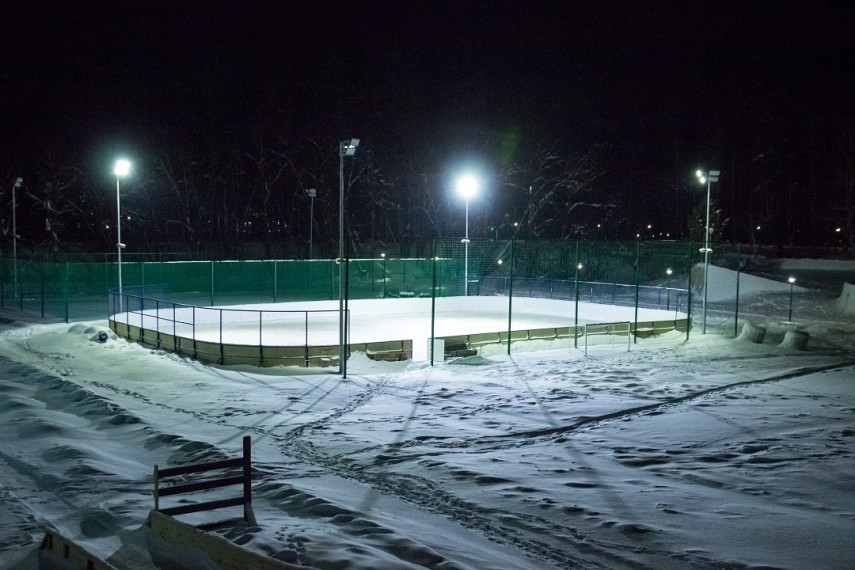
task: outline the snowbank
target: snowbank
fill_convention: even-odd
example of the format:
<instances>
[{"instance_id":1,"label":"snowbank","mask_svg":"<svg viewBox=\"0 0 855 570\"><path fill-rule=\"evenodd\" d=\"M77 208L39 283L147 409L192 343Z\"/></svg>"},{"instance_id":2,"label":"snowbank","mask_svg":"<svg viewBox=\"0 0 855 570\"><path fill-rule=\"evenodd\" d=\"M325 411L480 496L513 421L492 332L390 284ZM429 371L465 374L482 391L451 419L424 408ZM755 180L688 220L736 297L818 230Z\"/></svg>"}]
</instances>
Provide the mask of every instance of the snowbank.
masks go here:
<instances>
[{"instance_id":1,"label":"snowbank","mask_svg":"<svg viewBox=\"0 0 855 570\"><path fill-rule=\"evenodd\" d=\"M739 283L739 292L740 298L747 295L767 293L780 293L789 292L791 287L789 283L776 281L716 266L709 265L709 288L706 299L710 302L732 301L736 299L737 285L737 276ZM697 294L703 290L704 264L697 264L693 271L693 285ZM792 289L794 293L805 293L807 289L793 284Z\"/></svg>"},{"instance_id":2,"label":"snowbank","mask_svg":"<svg viewBox=\"0 0 855 570\"><path fill-rule=\"evenodd\" d=\"M855 314L855 284L848 283L844 283L843 289L837 301L837 306L842 314Z\"/></svg>"}]
</instances>

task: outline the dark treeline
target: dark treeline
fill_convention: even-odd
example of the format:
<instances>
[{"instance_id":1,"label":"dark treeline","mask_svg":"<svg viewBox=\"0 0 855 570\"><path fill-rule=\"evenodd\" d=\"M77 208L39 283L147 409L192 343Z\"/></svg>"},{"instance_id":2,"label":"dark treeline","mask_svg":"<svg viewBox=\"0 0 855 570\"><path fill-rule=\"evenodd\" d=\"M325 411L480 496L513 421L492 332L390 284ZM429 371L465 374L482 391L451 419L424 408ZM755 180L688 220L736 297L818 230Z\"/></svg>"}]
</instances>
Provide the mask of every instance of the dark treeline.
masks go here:
<instances>
[{"instance_id":1,"label":"dark treeline","mask_svg":"<svg viewBox=\"0 0 855 570\"><path fill-rule=\"evenodd\" d=\"M447 145L400 144L364 137L355 156L344 159L348 246L352 252L390 251L405 255L410 241L464 235L464 201L454 193L455 176L470 168L482 178L482 192L469 203L471 237L616 238L702 239L705 209L703 188L694 181L693 162L678 141L673 143L672 156L638 157L634 165L624 145L600 145L576 150L559 138L527 138L512 128L499 133L475 129L462 135L456 131ZM121 154L134 162L131 176L121 180L123 240L131 252L187 252L202 256L272 256L303 257L309 255L310 222L314 256L336 256L338 237L339 166L337 138L279 138L250 128L226 138L182 133L150 139ZM715 165L723 171L720 183L713 186L712 222L714 240L778 246L852 247L855 210L855 129L832 124L799 126L769 120L728 134L733 147L722 150ZM2 251L10 252L12 233L12 186L17 175L25 179L17 194L18 252L108 252L115 249L116 197L112 168L117 144L72 152L74 145L46 147L26 165L2 165ZM313 201L306 192L318 191Z\"/></svg>"}]
</instances>

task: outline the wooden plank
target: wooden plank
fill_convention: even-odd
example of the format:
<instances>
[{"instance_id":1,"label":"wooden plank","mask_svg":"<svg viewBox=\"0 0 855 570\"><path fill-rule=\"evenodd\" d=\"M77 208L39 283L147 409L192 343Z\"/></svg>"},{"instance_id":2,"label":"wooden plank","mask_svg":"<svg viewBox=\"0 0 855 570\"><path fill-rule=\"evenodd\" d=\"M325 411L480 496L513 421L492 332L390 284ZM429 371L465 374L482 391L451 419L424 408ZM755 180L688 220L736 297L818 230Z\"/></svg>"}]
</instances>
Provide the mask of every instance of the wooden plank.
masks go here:
<instances>
[{"instance_id":1,"label":"wooden plank","mask_svg":"<svg viewBox=\"0 0 855 570\"><path fill-rule=\"evenodd\" d=\"M295 565L248 550L216 534L208 534L191 525L181 522L152 510L148 519L147 524L155 534L173 547L197 549L203 551L215 563L224 570L244 570L250 568L257 570L312 570L307 567Z\"/></svg>"},{"instance_id":2,"label":"wooden plank","mask_svg":"<svg viewBox=\"0 0 855 570\"><path fill-rule=\"evenodd\" d=\"M235 458L210 462L160 469L157 470L159 480L179 475L203 472L212 470L239 467L243 466L243 458Z\"/></svg>"},{"instance_id":3,"label":"wooden plank","mask_svg":"<svg viewBox=\"0 0 855 570\"><path fill-rule=\"evenodd\" d=\"M158 511L164 514L172 516L231 507L244 505L245 501L243 496L233 498L209 501L161 509Z\"/></svg>"},{"instance_id":4,"label":"wooden plank","mask_svg":"<svg viewBox=\"0 0 855 570\"><path fill-rule=\"evenodd\" d=\"M167 487L159 487L159 497L169 496L213 489L236 485L243 485L244 481L244 475L219 479L212 479L191 483L175 485Z\"/></svg>"}]
</instances>

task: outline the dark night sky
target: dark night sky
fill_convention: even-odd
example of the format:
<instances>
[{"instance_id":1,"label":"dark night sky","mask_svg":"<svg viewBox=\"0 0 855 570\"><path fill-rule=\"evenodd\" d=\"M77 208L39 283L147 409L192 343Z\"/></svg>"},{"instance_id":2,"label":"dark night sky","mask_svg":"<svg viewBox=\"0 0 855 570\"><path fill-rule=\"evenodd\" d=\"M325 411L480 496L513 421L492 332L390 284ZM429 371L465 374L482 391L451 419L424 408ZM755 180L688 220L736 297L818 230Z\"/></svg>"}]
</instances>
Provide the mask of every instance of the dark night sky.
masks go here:
<instances>
[{"instance_id":1,"label":"dark night sky","mask_svg":"<svg viewBox=\"0 0 855 570\"><path fill-rule=\"evenodd\" d=\"M767 113L792 117L794 122L852 121L852 20L844 3L767 1L599 2L237 1L230 2L156 1L12 1L3 3L1 91L4 168L14 168L55 147L86 155L114 144L156 147L159 137L230 136L229 130L248 129L255 119L282 136L360 137L378 147L399 148L411 140L440 141L453 139L456 133L482 133L493 137L512 130L532 139L560 137L579 151L605 144L611 149L610 170L625 178L675 179L675 171L701 160L718 167L749 125Z\"/></svg>"}]
</instances>

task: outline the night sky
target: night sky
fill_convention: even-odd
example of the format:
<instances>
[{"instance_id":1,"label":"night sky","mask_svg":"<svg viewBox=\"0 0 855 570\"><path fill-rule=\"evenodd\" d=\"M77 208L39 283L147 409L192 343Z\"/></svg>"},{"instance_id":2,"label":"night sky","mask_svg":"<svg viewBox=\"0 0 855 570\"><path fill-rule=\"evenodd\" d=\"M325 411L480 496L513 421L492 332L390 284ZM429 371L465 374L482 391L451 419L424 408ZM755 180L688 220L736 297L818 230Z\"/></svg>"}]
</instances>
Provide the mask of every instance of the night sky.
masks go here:
<instances>
[{"instance_id":1,"label":"night sky","mask_svg":"<svg viewBox=\"0 0 855 570\"><path fill-rule=\"evenodd\" d=\"M120 146L138 153L155 152L162 141L173 138L228 137L258 129L284 137L335 141L355 135L389 158L452 144L463 150L487 139L559 140L569 150L597 153L603 187L636 215L626 219L628 234L645 218L679 235L694 199L691 175L697 165L723 170L719 200L732 221L729 238L746 240L748 190L757 186L756 156L779 153L781 160L762 170L772 186L788 180L805 199L825 200L804 232L843 222L831 202L843 157L832 157L837 140L853 130L853 19L843 2L617 2L456 2L380 1L298 2L19 1L3 2L1 83L3 176L28 169L48 152L95 164ZM663 197L674 200L673 207L662 207Z\"/></svg>"}]
</instances>

